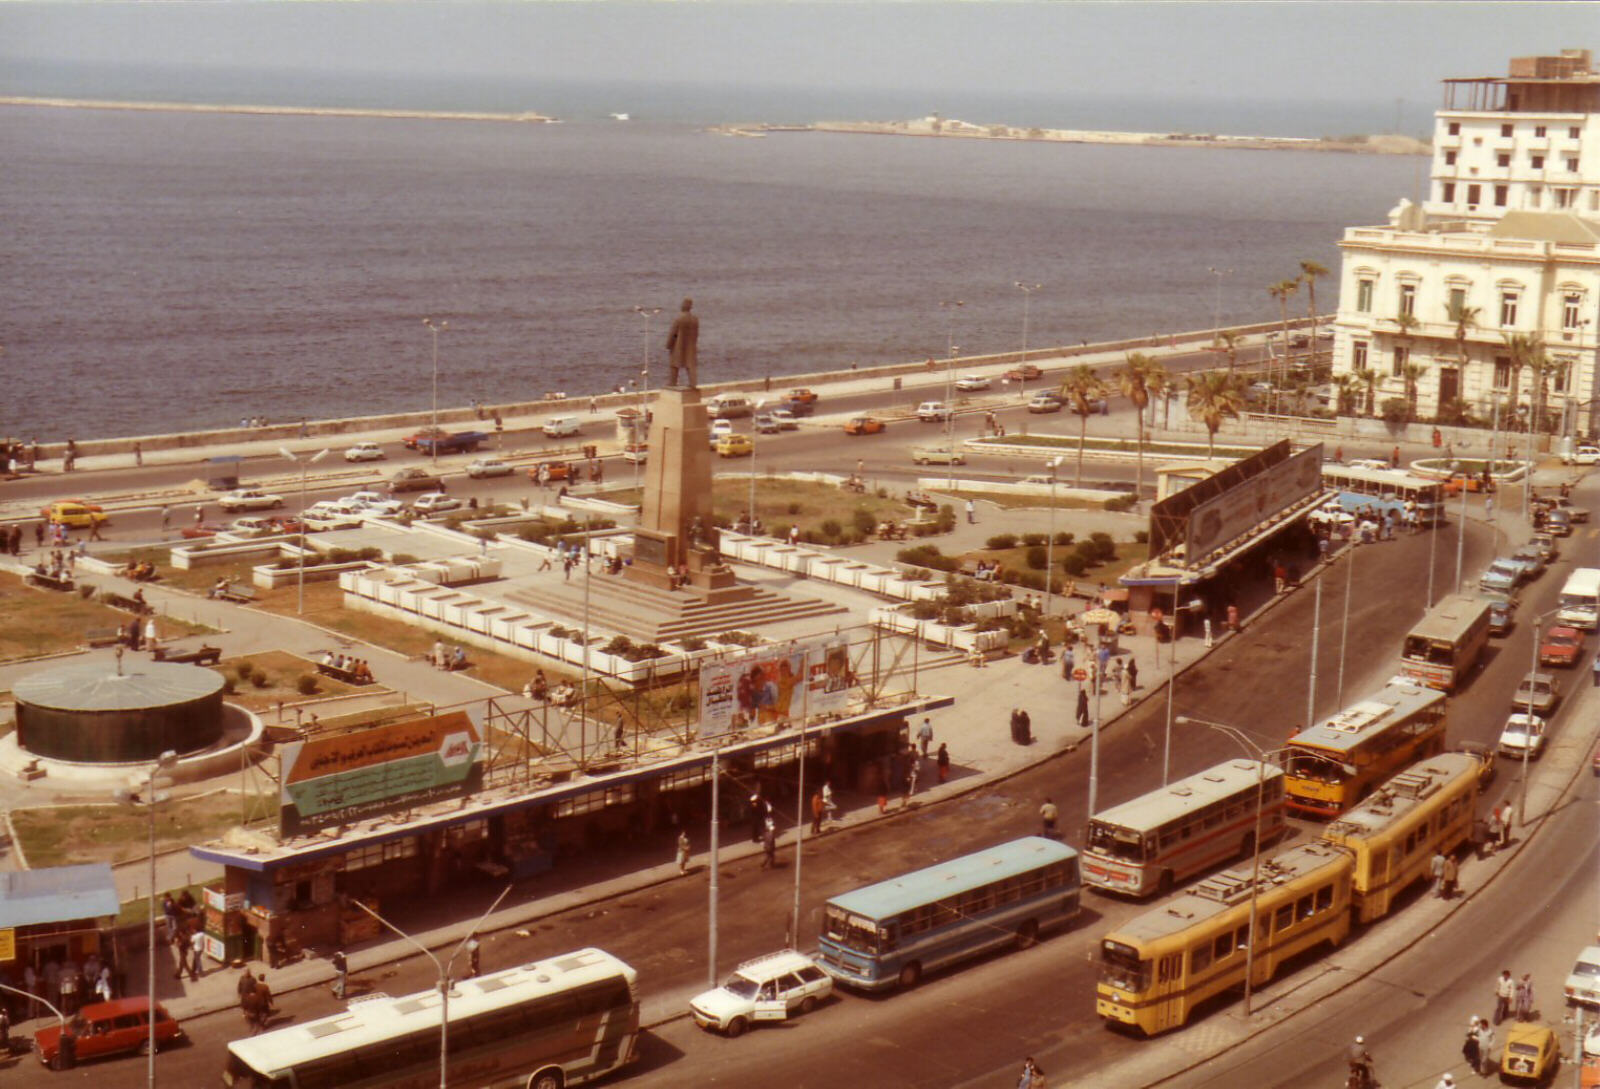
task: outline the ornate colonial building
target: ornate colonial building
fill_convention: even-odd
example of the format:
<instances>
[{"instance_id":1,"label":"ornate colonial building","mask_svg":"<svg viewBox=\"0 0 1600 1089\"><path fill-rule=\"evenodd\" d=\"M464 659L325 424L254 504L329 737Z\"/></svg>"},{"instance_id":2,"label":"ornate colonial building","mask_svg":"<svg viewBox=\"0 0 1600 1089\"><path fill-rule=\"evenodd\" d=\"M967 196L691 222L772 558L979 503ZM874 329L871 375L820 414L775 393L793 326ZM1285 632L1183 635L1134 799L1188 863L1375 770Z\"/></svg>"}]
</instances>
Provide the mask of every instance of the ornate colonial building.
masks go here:
<instances>
[{"instance_id":1,"label":"ornate colonial building","mask_svg":"<svg viewBox=\"0 0 1600 1089\"><path fill-rule=\"evenodd\" d=\"M1417 419L1501 418L1522 427L1538 412L1548 432L1593 434L1600 422L1596 376L1600 310L1600 81L1587 50L1569 50L1556 57L1515 58L1508 76L1446 80L1444 107L1436 113L1430 192L1421 206L1402 199L1385 226L1351 228L1345 232L1334 362L1336 380L1352 374L1359 411L1381 413L1388 399L1410 399Z\"/></svg>"}]
</instances>

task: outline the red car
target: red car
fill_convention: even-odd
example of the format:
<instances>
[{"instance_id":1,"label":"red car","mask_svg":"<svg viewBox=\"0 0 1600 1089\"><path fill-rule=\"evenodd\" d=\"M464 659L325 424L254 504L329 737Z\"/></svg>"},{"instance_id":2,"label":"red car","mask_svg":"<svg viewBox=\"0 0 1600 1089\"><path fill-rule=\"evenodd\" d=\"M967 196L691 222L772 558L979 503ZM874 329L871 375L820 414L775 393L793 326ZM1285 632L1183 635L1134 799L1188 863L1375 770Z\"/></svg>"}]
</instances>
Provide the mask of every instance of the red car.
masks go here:
<instances>
[{"instance_id":1,"label":"red car","mask_svg":"<svg viewBox=\"0 0 1600 1089\"><path fill-rule=\"evenodd\" d=\"M185 525L180 531L182 538L195 539L209 538L222 531L225 527L212 523L205 523Z\"/></svg>"},{"instance_id":2,"label":"red car","mask_svg":"<svg viewBox=\"0 0 1600 1089\"><path fill-rule=\"evenodd\" d=\"M1043 372L1037 365L1030 363L1023 363L1005 373L1005 378L1012 381L1037 379L1042 376Z\"/></svg>"},{"instance_id":3,"label":"red car","mask_svg":"<svg viewBox=\"0 0 1600 1089\"><path fill-rule=\"evenodd\" d=\"M1547 630L1539 648L1539 662L1543 665L1555 665L1569 667L1576 665L1582 650L1583 636L1577 629L1568 626L1556 625Z\"/></svg>"},{"instance_id":4,"label":"red car","mask_svg":"<svg viewBox=\"0 0 1600 1089\"><path fill-rule=\"evenodd\" d=\"M147 996L137 996L84 1006L71 1021L76 1039L76 1058L78 1062L126 1052L139 1052L147 1045L150 1035L148 1015L151 1004ZM36 1031L34 1037L36 1054L44 1065L53 1066L59 1051L61 1028L58 1022ZM156 1048L184 1039L183 1030L161 1004L156 1003Z\"/></svg>"},{"instance_id":5,"label":"red car","mask_svg":"<svg viewBox=\"0 0 1600 1089\"><path fill-rule=\"evenodd\" d=\"M430 439L441 439L446 437L448 433L443 428L426 427L413 434L403 437L402 442L404 447L411 450L417 450L420 442Z\"/></svg>"}]
</instances>

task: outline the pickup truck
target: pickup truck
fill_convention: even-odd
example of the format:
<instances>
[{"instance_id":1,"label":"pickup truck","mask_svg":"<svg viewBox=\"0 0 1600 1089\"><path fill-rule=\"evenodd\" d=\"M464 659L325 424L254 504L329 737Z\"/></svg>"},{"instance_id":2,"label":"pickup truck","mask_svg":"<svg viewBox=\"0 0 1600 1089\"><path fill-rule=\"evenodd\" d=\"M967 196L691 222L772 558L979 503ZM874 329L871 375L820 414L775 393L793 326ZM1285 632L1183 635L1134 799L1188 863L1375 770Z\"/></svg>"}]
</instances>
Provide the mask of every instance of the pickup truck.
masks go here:
<instances>
[{"instance_id":1,"label":"pickup truck","mask_svg":"<svg viewBox=\"0 0 1600 1089\"><path fill-rule=\"evenodd\" d=\"M466 431L448 434L441 437L431 436L419 437L414 448L421 454L448 454L474 452L479 446L488 441L489 436L485 433L476 431Z\"/></svg>"}]
</instances>

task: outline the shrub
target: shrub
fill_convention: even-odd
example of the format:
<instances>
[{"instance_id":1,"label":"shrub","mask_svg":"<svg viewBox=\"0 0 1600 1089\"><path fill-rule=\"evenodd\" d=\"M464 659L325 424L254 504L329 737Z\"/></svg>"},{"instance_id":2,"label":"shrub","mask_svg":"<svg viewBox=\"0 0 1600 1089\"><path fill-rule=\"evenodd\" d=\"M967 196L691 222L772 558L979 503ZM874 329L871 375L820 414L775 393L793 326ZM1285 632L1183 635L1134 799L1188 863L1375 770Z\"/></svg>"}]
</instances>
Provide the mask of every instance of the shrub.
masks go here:
<instances>
[{"instance_id":1,"label":"shrub","mask_svg":"<svg viewBox=\"0 0 1600 1089\"><path fill-rule=\"evenodd\" d=\"M1036 546L1042 546L1046 544L1048 539L1048 535L1043 533L1028 533L1021 536L1021 543L1025 546L1031 547Z\"/></svg>"},{"instance_id":2,"label":"shrub","mask_svg":"<svg viewBox=\"0 0 1600 1089\"><path fill-rule=\"evenodd\" d=\"M250 678L251 682L256 688L261 689L267 687L269 682L269 678L266 672L260 669L255 669Z\"/></svg>"},{"instance_id":3,"label":"shrub","mask_svg":"<svg viewBox=\"0 0 1600 1089\"><path fill-rule=\"evenodd\" d=\"M254 672L254 664L247 661L238 663L235 667L235 673L237 678L237 682L242 685L250 683L251 678Z\"/></svg>"},{"instance_id":4,"label":"shrub","mask_svg":"<svg viewBox=\"0 0 1600 1089\"><path fill-rule=\"evenodd\" d=\"M1115 559L1117 555L1115 542L1109 535L1103 532L1091 533L1090 542L1094 547L1094 554L1097 561L1110 561Z\"/></svg>"},{"instance_id":5,"label":"shrub","mask_svg":"<svg viewBox=\"0 0 1600 1089\"><path fill-rule=\"evenodd\" d=\"M1041 570L1045 568L1047 561L1047 548L1041 544L1035 544L1028 548L1026 554L1026 561L1029 568L1036 570Z\"/></svg>"},{"instance_id":6,"label":"shrub","mask_svg":"<svg viewBox=\"0 0 1600 1089\"><path fill-rule=\"evenodd\" d=\"M575 633L564 627L556 624L549 629L549 633L553 638L560 639L565 639Z\"/></svg>"},{"instance_id":7,"label":"shrub","mask_svg":"<svg viewBox=\"0 0 1600 1089\"><path fill-rule=\"evenodd\" d=\"M1056 534L1054 543L1058 546L1070 546L1074 543L1075 537L1074 533L1065 531L1061 531Z\"/></svg>"},{"instance_id":8,"label":"shrub","mask_svg":"<svg viewBox=\"0 0 1600 1089\"><path fill-rule=\"evenodd\" d=\"M703 650L707 645L704 639L692 636L679 640L679 644L687 651L693 652Z\"/></svg>"},{"instance_id":9,"label":"shrub","mask_svg":"<svg viewBox=\"0 0 1600 1089\"><path fill-rule=\"evenodd\" d=\"M392 559L392 563L396 565L408 565L418 563L419 559L414 555L407 553L396 553Z\"/></svg>"},{"instance_id":10,"label":"shrub","mask_svg":"<svg viewBox=\"0 0 1600 1089\"><path fill-rule=\"evenodd\" d=\"M798 502L790 502L786 508L786 513L792 516L797 516L802 513L802 504Z\"/></svg>"},{"instance_id":11,"label":"shrub","mask_svg":"<svg viewBox=\"0 0 1600 1089\"><path fill-rule=\"evenodd\" d=\"M1388 423L1405 423L1410 415L1410 406L1405 398L1397 397L1391 397L1384 400L1381 406L1381 416Z\"/></svg>"},{"instance_id":12,"label":"shrub","mask_svg":"<svg viewBox=\"0 0 1600 1089\"><path fill-rule=\"evenodd\" d=\"M949 504L944 504L938 509L937 524L940 531L945 532L951 532L957 523L955 508Z\"/></svg>"},{"instance_id":13,"label":"shrub","mask_svg":"<svg viewBox=\"0 0 1600 1089\"><path fill-rule=\"evenodd\" d=\"M923 522L913 524L911 528L914 536L919 537L933 536L940 532L940 526L936 523Z\"/></svg>"},{"instance_id":14,"label":"shrub","mask_svg":"<svg viewBox=\"0 0 1600 1089\"><path fill-rule=\"evenodd\" d=\"M1104 505L1104 510L1115 512L1129 511L1135 507L1137 500L1134 495L1128 494L1115 497L1106 501Z\"/></svg>"},{"instance_id":15,"label":"shrub","mask_svg":"<svg viewBox=\"0 0 1600 1089\"><path fill-rule=\"evenodd\" d=\"M864 507L857 507L854 511L852 516L855 530L864 537L871 534L877 527L877 519L869 509Z\"/></svg>"},{"instance_id":16,"label":"shrub","mask_svg":"<svg viewBox=\"0 0 1600 1089\"><path fill-rule=\"evenodd\" d=\"M823 537L831 539L837 539L842 531L841 523L834 519L827 519L821 523L820 532Z\"/></svg>"},{"instance_id":17,"label":"shrub","mask_svg":"<svg viewBox=\"0 0 1600 1089\"><path fill-rule=\"evenodd\" d=\"M1089 565L1084 556L1078 553L1072 553L1065 558L1062 565L1067 574L1076 577L1081 577L1087 572Z\"/></svg>"},{"instance_id":18,"label":"shrub","mask_svg":"<svg viewBox=\"0 0 1600 1089\"><path fill-rule=\"evenodd\" d=\"M619 635L614 637L601 648L603 653L626 657L634 648L632 641L625 636Z\"/></svg>"},{"instance_id":19,"label":"shrub","mask_svg":"<svg viewBox=\"0 0 1600 1089\"><path fill-rule=\"evenodd\" d=\"M1003 550L1017 547L1017 538L1015 534L1003 533L989 537L986 543L986 548L993 550Z\"/></svg>"},{"instance_id":20,"label":"shrub","mask_svg":"<svg viewBox=\"0 0 1600 1089\"><path fill-rule=\"evenodd\" d=\"M1143 544L1147 544L1149 540L1149 535L1148 530L1138 530L1135 534L1134 539L1136 543Z\"/></svg>"},{"instance_id":21,"label":"shrub","mask_svg":"<svg viewBox=\"0 0 1600 1089\"><path fill-rule=\"evenodd\" d=\"M318 690L318 682L316 676L311 674L301 674L296 681L296 689L301 695L308 696L314 695Z\"/></svg>"},{"instance_id":22,"label":"shrub","mask_svg":"<svg viewBox=\"0 0 1600 1089\"><path fill-rule=\"evenodd\" d=\"M924 599L912 602L909 611L912 617L919 620L930 620L940 616L941 606L935 601Z\"/></svg>"}]
</instances>

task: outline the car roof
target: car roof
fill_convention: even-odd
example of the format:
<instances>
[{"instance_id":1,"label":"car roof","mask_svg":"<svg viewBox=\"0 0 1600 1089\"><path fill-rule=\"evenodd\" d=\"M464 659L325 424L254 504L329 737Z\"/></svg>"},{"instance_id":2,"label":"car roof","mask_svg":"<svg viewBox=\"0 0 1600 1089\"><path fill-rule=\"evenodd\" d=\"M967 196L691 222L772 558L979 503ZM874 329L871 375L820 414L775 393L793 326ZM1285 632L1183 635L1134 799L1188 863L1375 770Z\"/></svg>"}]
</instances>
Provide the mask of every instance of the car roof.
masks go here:
<instances>
[{"instance_id":1,"label":"car roof","mask_svg":"<svg viewBox=\"0 0 1600 1089\"><path fill-rule=\"evenodd\" d=\"M784 950L749 960L739 964L736 970L740 973L758 979L771 977L798 970L807 967L814 967L815 963L811 958L794 950Z\"/></svg>"},{"instance_id":2,"label":"car roof","mask_svg":"<svg viewBox=\"0 0 1600 1089\"><path fill-rule=\"evenodd\" d=\"M1549 684L1553 683L1555 679L1553 674L1541 672L1532 672L1524 675L1519 684L1526 683L1530 681Z\"/></svg>"}]
</instances>

